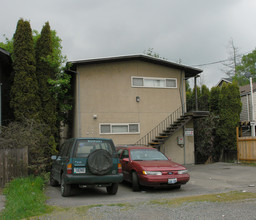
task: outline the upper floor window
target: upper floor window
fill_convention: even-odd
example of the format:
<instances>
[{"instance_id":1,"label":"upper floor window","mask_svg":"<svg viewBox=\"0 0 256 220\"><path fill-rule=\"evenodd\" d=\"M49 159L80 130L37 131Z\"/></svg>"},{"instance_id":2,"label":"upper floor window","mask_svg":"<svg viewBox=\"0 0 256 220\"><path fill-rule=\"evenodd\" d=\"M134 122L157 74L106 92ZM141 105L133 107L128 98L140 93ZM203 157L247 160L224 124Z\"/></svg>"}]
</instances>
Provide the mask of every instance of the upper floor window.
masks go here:
<instances>
[{"instance_id":1,"label":"upper floor window","mask_svg":"<svg viewBox=\"0 0 256 220\"><path fill-rule=\"evenodd\" d=\"M164 78L146 77L132 77L132 87L140 87L157 88L177 88L177 79L171 78Z\"/></svg>"}]
</instances>

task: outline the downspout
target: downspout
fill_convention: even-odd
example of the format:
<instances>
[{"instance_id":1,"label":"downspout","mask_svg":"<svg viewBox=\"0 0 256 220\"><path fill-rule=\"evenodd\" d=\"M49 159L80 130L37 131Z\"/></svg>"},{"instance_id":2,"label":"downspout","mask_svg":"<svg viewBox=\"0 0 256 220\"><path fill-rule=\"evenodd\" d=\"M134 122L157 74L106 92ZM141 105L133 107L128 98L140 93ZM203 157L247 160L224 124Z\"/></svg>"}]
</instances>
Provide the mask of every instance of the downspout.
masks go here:
<instances>
[{"instance_id":1,"label":"downspout","mask_svg":"<svg viewBox=\"0 0 256 220\"><path fill-rule=\"evenodd\" d=\"M80 76L79 72L70 70L68 71L71 72L77 75L77 79L76 81L77 87L76 91L77 91L77 109L76 113L77 111L78 123L78 137L81 137L81 119L80 104Z\"/></svg>"},{"instance_id":2,"label":"downspout","mask_svg":"<svg viewBox=\"0 0 256 220\"><path fill-rule=\"evenodd\" d=\"M184 97L184 88L185 76L183 79L183 72L182 69L180 75L181 75L180 79L181 77L181 97L182 111L182 115L184 115L185 100ZM185 124L183 127L183 132L184 148L184 166L186 163L186 145L185 130Z\"/></svg>"},{"instance_id":3,"label":"downspout","mask_svg":"<svg viewBox=\"0 0 256 220\"><path fill-rule=\"evenodd\" d=\"M2 126L2 83L0 83L0 126ZM1 130L0 128L0 132L1 134Z\"/></svg>"},{"instance_id":4,"label":"downspout","mask_svg":"<svg viewBox=\"0 0 256 220\"><path fill-rule=\"evenodd\" d=\"M78 118L78 136L81 137L81 118L80 103L80 74L81 73L77 72L78 80L77 85L78 83L78 92L77 90L78 98L77 105L78 107L77 106L78 110L77 108Z\"/></svg>"}]
</instances>

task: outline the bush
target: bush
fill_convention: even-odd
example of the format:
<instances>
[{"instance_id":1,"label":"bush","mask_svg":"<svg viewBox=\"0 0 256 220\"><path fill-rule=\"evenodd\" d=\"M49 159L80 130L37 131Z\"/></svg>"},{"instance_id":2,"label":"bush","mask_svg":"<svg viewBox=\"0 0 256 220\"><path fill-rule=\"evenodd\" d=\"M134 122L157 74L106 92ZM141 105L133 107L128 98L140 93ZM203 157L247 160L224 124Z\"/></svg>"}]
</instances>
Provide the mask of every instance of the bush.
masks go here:
<instances>
[{"instance_id":1,"label":"bush","mask_svg":"<svg viewBox=\"0 0 256 220\"><path fill-rule=\"evenodd\" d=\"M14 122L10 123L7 127L1 127L2 132L0 135L0 148L23 148L28 147L28 168L29 174L37 175L45 172L50 163L50 158L46 155L50 150L49 143L48 145L49 140L43 133L45 125L39 123L34 120L30 119L31 120L25 120L22 122Z\"/></svg>"}]
</instances>

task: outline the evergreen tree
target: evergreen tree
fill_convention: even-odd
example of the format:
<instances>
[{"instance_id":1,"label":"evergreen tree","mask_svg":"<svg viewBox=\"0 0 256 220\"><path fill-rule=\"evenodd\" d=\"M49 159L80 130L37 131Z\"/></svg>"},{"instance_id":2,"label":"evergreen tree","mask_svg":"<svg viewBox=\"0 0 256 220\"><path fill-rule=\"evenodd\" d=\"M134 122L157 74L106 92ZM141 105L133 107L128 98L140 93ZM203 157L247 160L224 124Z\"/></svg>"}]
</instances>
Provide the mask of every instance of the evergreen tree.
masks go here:
<instances>
[{"instance_id":1,"label":"evergreen tree","mask_svg":"<svg viewBox=\"0 0 256 220\"><path fill-rule=\"evenodd\" d=\"M47 136L55 136L57 132L56 123L57 118L56 107L56 101L54 96L51 91L51 86L48 82L49 79L55 79L56 71L54 67L51 63L53 51L52 35L51 34L50 26L48 22L46 22L36 43L35 49L36 55L36 71L39 87L39 91L41 102L42 110L41 108L40 116L42 120L48 127Z\"/></svg>"},{"instance_id":2,"label":"evergreen tree","mask_svg":"<svg viewBox=\"0 0 256 220\"><path fill-rule=\"evenodd\" d=\"M236 149L236 126L237 126L240 119L241 108L242 106L240 96L239 88L237 84L224 84L221 89L220 95L219 110L219 125L216 133L219 141L217 148L219 149L220 153L220 159L221 161L224 151L225 150L232 150Z\"/></svg>"},{"instance_id":3,"label":"evergreen tree","mask_svg":"<svg viewBox=\"0 0 256 220\"><path fill-rule=\"evenodd\" d=\"M216 114L214 115L219 115L219 110L220 94L220 87L212 87L210 92L209 103L209 108L210 112Z\"/></svg>"},{"instance_id":4,"label":"evergreen tree","mask_svg":"<svg viewBox=\"0 0 256 220\"><path fill-rule=\"evenodd\" d=\"M36 65L34 48L32 35L32 31L29 22L22 19L20 19L17 24L16 31L14 35L13 44L13 57L14 81L11 90L11 100L10 104L14 111L14 115L16 120L23 120L24 118L31 119L39 119L39 112L41 104L40 103L40 99L38 95L38 82L36 76Z\"/></svg>"},{"instance_id":5,"label":"evergreen tree","mask_svg":"<svg viewBox=\"0 0 256 220\"><path fill-rule=\"evenodd\" d=\"M206 85L202 85L201 89L200 89L198 101L199 109L205 111L209 111L209 102L210 92Z\"/></svg>"}]
</instances>

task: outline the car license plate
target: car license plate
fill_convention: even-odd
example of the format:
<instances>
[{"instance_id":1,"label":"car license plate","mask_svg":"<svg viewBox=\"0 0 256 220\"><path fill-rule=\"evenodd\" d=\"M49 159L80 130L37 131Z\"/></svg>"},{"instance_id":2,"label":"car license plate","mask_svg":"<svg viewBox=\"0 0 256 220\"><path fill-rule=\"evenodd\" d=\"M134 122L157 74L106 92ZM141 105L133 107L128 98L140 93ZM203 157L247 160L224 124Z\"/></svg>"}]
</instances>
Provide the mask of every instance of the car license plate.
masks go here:
<instances>
[{"instance_id":1,"label":"car license plate","mask_svg":"<svg viewBox=\"0 0 256 220\"><path fill-rule=\"evenodd\" d=\"M177 182L177 178L172 178L174 179L168 179L168 184L175 184Z\"/></svg>"},{"instance_id":2,"label":"car license plate","mask_svg":"<svg viewBox=\"0 0 256 220\"><path fill-rule=\"evenodd\" d=\"M74 173L77 174L86 173L86 169L84 166L83 168L79 167L80 168L74 168Z\"/></svg>"}]
</instances>

